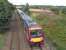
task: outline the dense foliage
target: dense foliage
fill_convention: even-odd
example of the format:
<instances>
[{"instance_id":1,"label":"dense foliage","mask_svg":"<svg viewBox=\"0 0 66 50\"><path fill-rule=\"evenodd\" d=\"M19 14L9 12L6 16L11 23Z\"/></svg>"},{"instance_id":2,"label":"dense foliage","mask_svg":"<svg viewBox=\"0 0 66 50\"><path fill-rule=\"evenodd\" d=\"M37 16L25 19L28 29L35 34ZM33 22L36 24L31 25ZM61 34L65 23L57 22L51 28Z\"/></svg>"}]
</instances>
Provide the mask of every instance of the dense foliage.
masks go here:
<instances>
[{"instance_id":1,"label":"dense foliage","mask_svg":"<svg viewBox=\"0 0 66 50\"><path fill-rule=\"evenodd\" d=\"M0 0L0 31L2 31L6 29L7 28L8 28L10 18L11 18L14 8L12 4L11 4L6 0Z\"/></svg>"}]
</instances>

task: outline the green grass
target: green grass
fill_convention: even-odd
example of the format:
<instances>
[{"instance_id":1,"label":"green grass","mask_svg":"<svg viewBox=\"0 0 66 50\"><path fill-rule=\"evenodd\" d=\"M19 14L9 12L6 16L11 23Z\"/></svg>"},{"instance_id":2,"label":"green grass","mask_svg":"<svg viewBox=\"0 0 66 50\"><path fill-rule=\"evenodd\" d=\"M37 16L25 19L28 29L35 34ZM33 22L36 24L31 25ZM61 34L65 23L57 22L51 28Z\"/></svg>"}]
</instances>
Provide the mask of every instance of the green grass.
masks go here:
<instances>
[{"instance_id":1,"label":"green grass","mask_svg":"<svg viewBox=\"0 0 66 50\"><path fill-rule=\"evenodd\" d=\"M0 34L0 49L4 47L5 39L5 35L4 34Z\"/></svg>"},{"instance_id":2,"label":"green grass","mask_svg":"<svg viewBox=\"0 0 66 50\"><path fill-rule=\"evenodd\" d=\"M32 17L33 19L41 25L42 25L45 33L46 37L48 37L48 39L52 41L52 42L56 44L57 50L66 50L66 15L60 16L61 17L57 16L50 17L52 16L48 16L42 15L44 16L40 15L40 16L36 14L37 17L33 17L33 14ZM34 14L34 16L35 16L35 15ZM43 17L40 17L41 16Z\"/></svg>"}]
</instances>

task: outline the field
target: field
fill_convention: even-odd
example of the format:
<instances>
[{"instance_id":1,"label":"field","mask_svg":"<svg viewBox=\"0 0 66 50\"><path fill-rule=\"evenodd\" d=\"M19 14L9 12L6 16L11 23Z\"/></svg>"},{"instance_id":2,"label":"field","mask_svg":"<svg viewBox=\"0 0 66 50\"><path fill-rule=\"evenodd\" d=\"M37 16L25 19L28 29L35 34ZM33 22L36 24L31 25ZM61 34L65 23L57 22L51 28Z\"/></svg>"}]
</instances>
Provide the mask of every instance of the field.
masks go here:
<instances>
[{"instance_id":1,"label":"field","mask_svg":"<svg viewBox=\"0 0 66 50\"><path fill-rule=\"evenodd\" d=\"M34 21L38 22L38 24L40 24L43 28L44 33L45 31L45 36L50 40L57 49L58 50L66 50L66 31L65 33L66 29L66 15L60 15L62 16L58 15L50 16L44 14L40 14L39 12L39 14L33 13L31 15Z\"/></svg>"}]
</instances>

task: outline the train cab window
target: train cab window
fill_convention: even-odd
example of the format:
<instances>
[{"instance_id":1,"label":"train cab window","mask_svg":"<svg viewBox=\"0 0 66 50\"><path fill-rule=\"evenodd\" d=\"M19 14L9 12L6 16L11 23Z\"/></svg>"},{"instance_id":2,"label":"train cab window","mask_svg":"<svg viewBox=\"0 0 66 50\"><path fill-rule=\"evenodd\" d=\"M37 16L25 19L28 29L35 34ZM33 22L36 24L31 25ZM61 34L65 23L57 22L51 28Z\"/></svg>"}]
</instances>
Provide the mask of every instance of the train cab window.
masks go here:
<instances>
[{"instance_id":1,"label":"train cab window","mask_svg":"<svg viewBox=\"0 0 66 50\"><path fill-rule=\"evenodd\" d=\"M41 31L35 30L36 31L31 31L31 35L34 37L35 36L40 36L42 34Z\"/></svg>"},{"instance_id":2,"label":"train cab window","mask_svg":"<svg viewBox=\"0 0 66 50\"><path fill-rule=\"evenodd\" d=\"M34 21L28 20L29 23L32 23Z\"/></svg>"},{"instance_id":3,"label":"train cab window","mask_svg":"<svg viewBox=\"0 0 66 50\"><path fill-rule=\"evenodd\" d=\"M37 35L37 32L36 31L32 31L31 34L33 35Z\"/></svg>"}]
</instances>

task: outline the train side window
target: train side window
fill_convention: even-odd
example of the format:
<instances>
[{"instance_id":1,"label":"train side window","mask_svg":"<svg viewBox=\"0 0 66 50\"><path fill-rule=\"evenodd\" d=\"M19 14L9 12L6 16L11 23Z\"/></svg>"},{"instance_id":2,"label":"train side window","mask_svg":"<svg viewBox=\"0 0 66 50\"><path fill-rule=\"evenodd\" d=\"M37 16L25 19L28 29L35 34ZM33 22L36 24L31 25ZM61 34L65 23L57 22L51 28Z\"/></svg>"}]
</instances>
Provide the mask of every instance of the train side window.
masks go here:
<instances>
[{"instance_id":1,"label":"train side window","mask_svg":"<svg viewBox=\"0 0 66 50\"><path fill-rule=\"evenodd\" d=\"M20 14L25 15L23 13Z\"/></svg>"}]
</instances>

